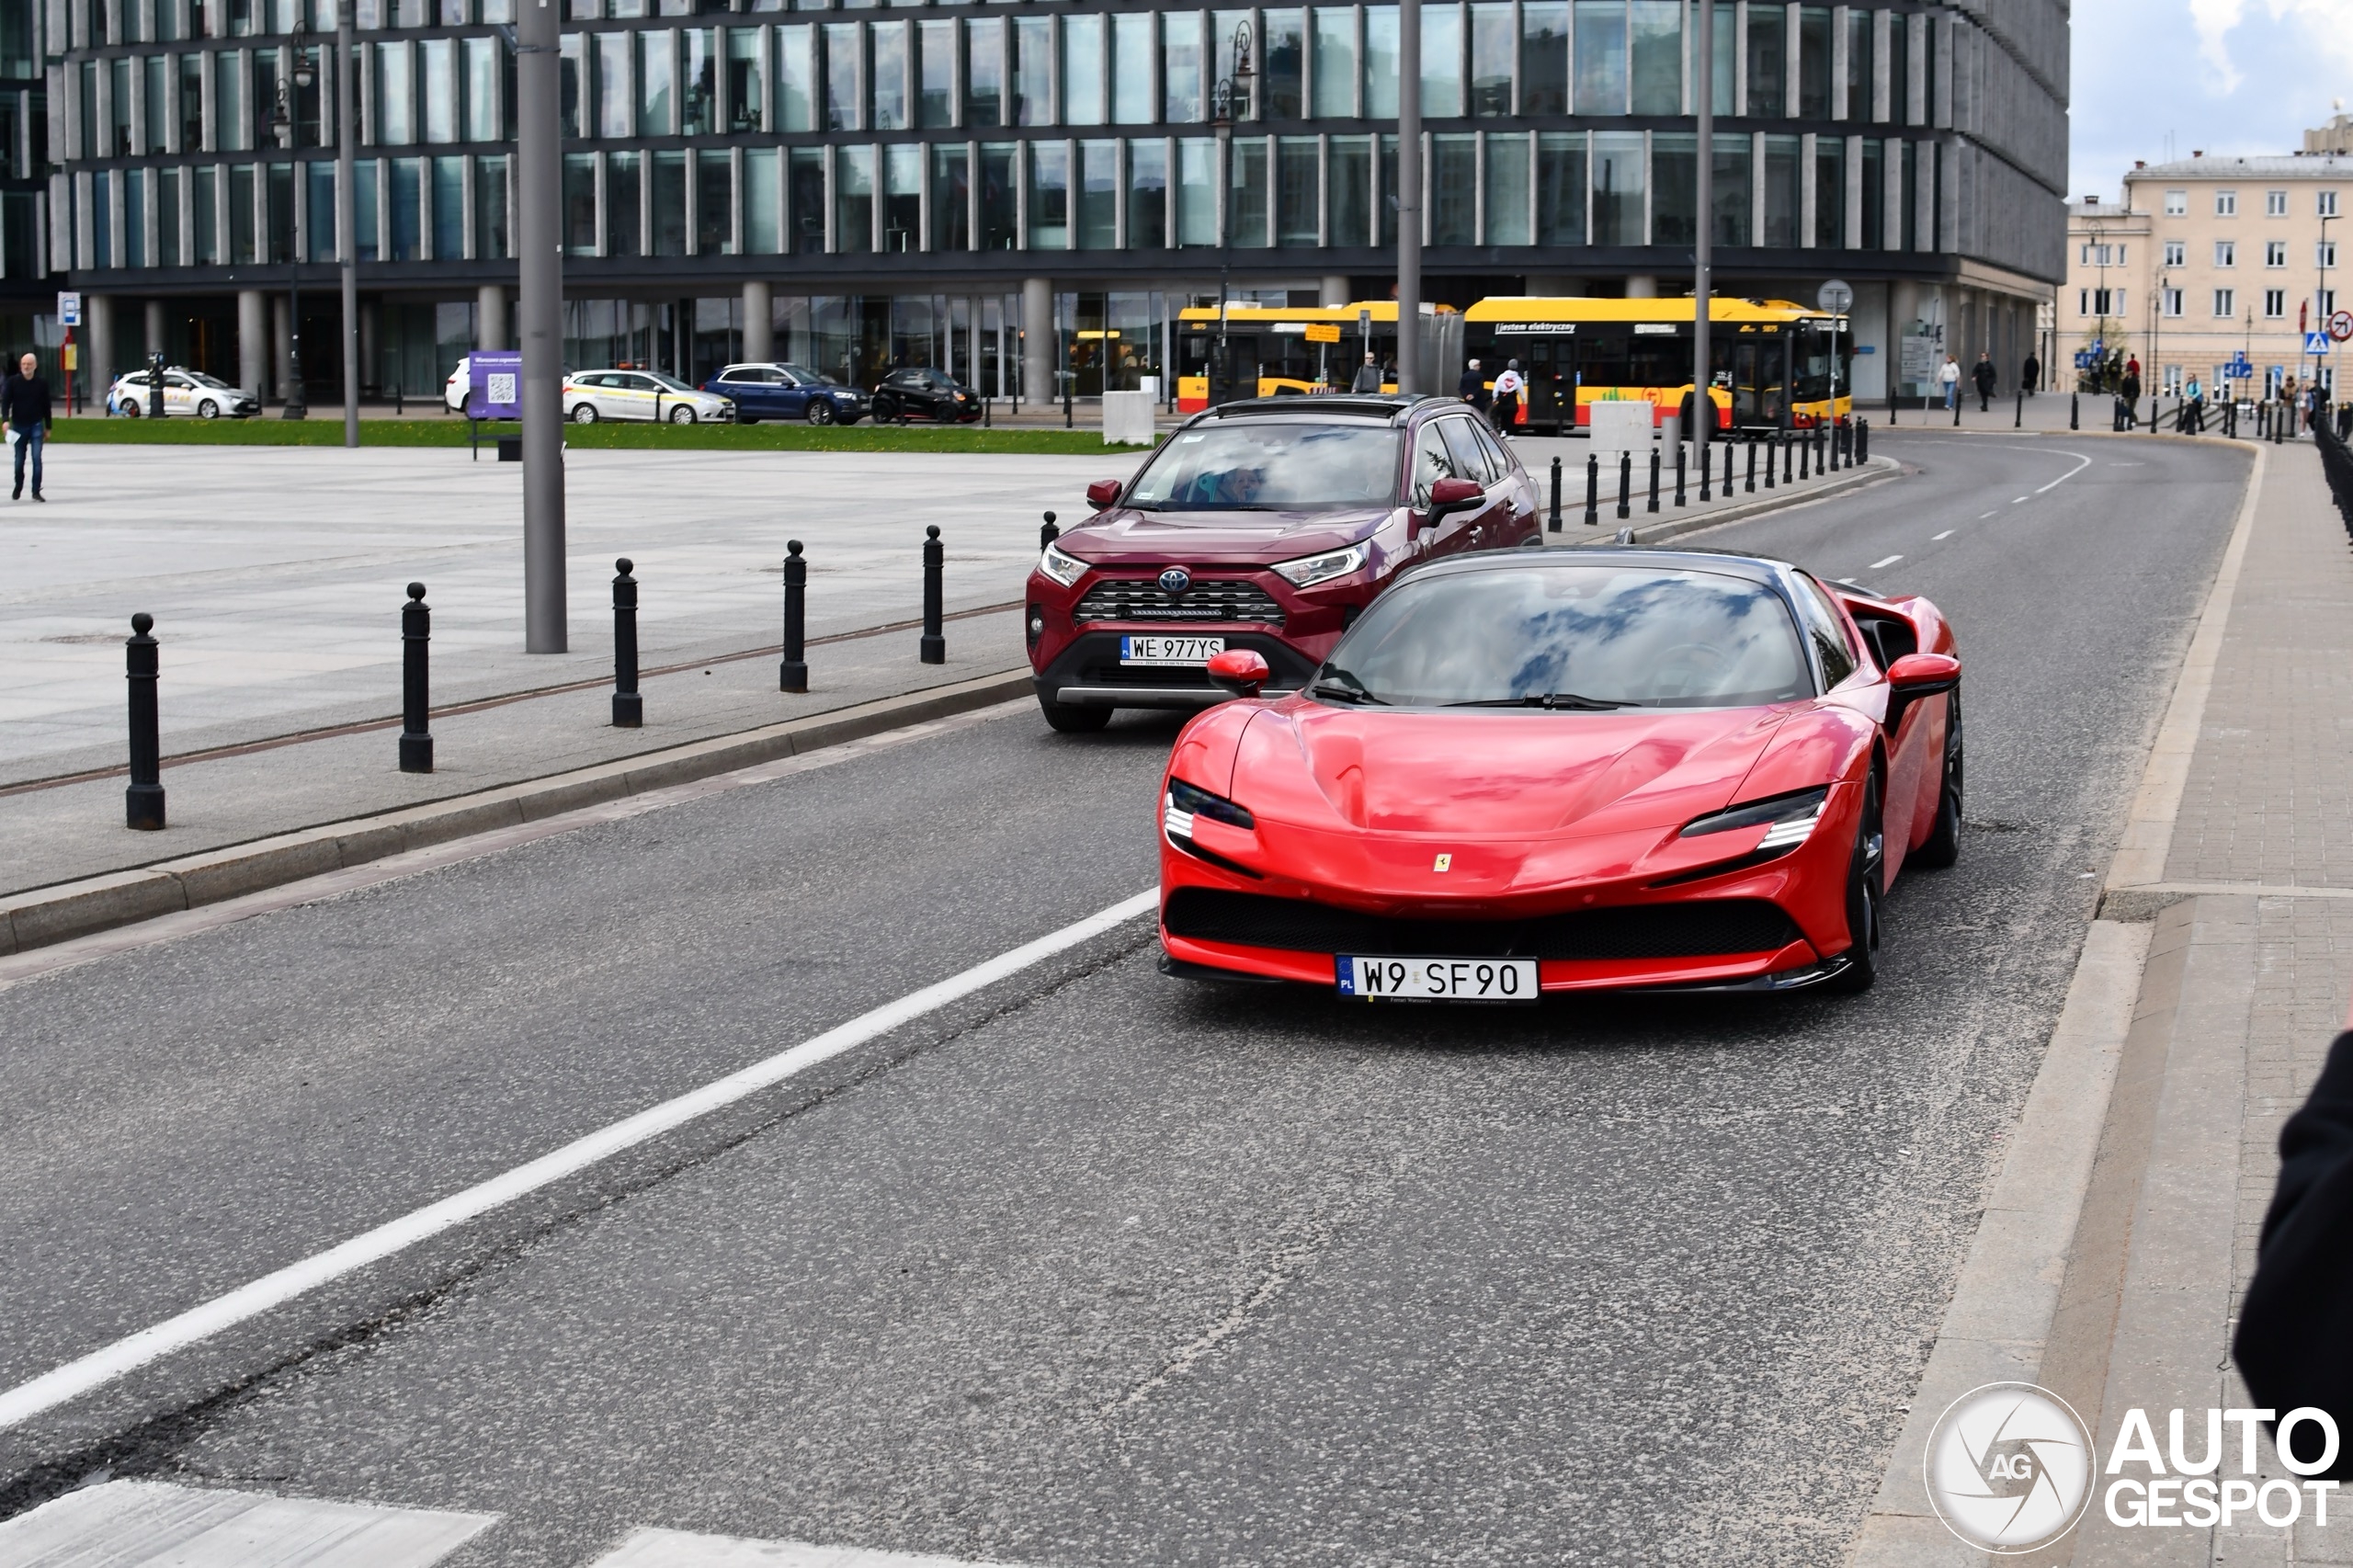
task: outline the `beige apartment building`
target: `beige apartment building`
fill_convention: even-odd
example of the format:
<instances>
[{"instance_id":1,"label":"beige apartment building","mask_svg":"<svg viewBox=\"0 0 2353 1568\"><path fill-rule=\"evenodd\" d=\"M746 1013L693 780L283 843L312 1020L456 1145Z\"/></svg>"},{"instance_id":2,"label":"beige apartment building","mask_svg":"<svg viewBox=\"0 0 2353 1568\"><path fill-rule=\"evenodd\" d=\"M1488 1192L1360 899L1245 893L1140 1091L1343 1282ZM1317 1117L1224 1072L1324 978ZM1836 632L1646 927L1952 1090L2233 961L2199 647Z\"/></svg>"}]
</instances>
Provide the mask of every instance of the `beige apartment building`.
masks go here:
<instances>
[{"instance_id":1,"label":"beige apartment building","mask_svg":"<svg viewBox=\"0 0 2353 1568\"><path fill-rule=\"evenodd\" d=\"M2141 359L2145 385L2172 396L2193 374L2211 393L2221 388L2233 359L2244 355L2253 375L2232 391L2258 396L2288 373L2336 386L2336 367L2353 348L2340 344L2318 358L2306 352L2308 332L2324 329L2340 297L2353 302L2353 292L2341 288L2340 243L2353 237L2353 153L2316 152L2280 156L2207 157L2136 166L2126 177L2120 203L2089 197L2069 206L2068 280L2058 298L2052 358L2053 386L2073 385L2075 354L2094 345ZM2334 141L2325 129L2306 138L2309 145Z\"/></svg>"}]
</instances>

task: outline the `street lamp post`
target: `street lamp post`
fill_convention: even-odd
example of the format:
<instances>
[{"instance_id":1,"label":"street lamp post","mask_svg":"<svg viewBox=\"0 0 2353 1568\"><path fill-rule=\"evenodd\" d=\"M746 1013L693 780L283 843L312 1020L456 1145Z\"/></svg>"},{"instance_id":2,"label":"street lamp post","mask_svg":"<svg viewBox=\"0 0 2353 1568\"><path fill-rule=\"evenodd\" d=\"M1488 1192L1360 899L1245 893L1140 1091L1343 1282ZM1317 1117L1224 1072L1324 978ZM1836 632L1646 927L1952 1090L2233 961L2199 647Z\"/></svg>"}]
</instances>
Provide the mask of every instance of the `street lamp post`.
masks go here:
<instances>
[{"instance_id":1,"label":"street lamp post","mask_svg":"<svg viewBox=\"0 0 2353 1568\"><path fill-rule=\"evenodd\" d=\"M521 0L517 28L516 253L518 258L518 319L522 377L520 417L524 470L523 530L527 652L557 654L568 650L568 623L565 571L565 480L563 463L561 410L563 277L559 200L562 188L559 11L553 0Z\"/></svg>"},{"instance_id":2,"label":"street lamp post","mask_svg":"<svg viewBox=\"0 0 2353 1568\"><path fill-rule=\"evenodd\" d=\"M352 80L355 48L354 0L337 0L334 77L336 97L336 145L337 184L335 211L338 242L346 448L354 449L359 445L358 409L359 376L356 287L355 104Z\"/></svg>"},{"instance_id":3,"label":"street lamp post","mask_svg":"<svg viewBox=\"0 0 2353 1568\"><path fill-rule=\"evenodd\" d=\"M1696 141L1696 210L1699 216L1694 251L1694 397L1687 438L1692 442L1694 461L1700 473L1702 500L1707 499L1710 474L1709 442L1715 423L1712 398L1711 304L1712 272L1713 3L1702 3L1694 15Z\"/></svg>"},{"instance_id":4,"label":"street lamp post","mask_svg":"<svg viewBox=\"0 0 2353 1568\"><path fill-rule=\"evenodd\" d=\"M2325 336L2333 304L2328 293L2326 278L2331 253L2327 226L2336 220L2337 214L2326 213L2319 218L2321 238L2316 254L2319 278L2314 298L2314 327ZM2321 383L2324 356L2317 351L2313 355L2313 368L2311 383L2314 390L2313 404L2316 418L2320 409L2318 389Z\"/></svg>"},{"instance_id":5,"label":"street lamp post","mask_svg":"<svg viewBox=\"0 0 2353 1568\"><path fill-rule=\"evenodd\" d=\"M1399 0L1398 84L1399 143L1395 200L1398 218L1398 240L1396 296L1398 331L1397 383L1400 393L1410 396L1423 390L1419 329L1421 292L1422 194L1421 116L1421 0Z\"/></svg>"},{"instance_id":6,"label":"street lamp post","mask_svg":"<svg viewBox=\"0 0 2353 1568\"><path fill-rule=\"evenodd\" d=\"M2154 434L2157 427L2159 398L2165 382L2161 353L2161 337L2162 323L2168 301L2170 285L2168 274L2162 271L2158 276L2156 290L2152 301L2151 360L2148 369L2152 404L2150 429Z\"/></svg>"},{"instance_id":7,"label":"street lamp post","mask_svg":"<svg viewBox=\"0 0 2353 1568\"><path fill-rule=\"evenodd\" d=\"M1251 112L1250 89L1253 74L1249 57L1253 38L1248 22L1237 24L1231 40L1233 62L1227 75L1218 80L1212 94L1221 187L1218 198L1220 286L1217 367L1230 396L1233 382L1228 328L1230 307L1230 252L1233 187L1232 138L1233 123L1237 112L1245 119ZM1222 401L1213 386L1212 401Z\"/></svg>"}]
</instances>

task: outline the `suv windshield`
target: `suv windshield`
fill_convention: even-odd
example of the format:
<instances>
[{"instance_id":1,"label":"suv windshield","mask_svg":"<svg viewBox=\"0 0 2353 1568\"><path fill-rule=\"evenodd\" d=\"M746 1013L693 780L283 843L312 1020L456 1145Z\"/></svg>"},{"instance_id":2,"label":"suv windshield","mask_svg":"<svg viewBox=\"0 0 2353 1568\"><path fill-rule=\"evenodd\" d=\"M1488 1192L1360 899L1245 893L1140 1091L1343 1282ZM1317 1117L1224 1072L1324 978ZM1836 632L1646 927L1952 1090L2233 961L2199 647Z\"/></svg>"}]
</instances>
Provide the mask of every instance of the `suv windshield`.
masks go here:
<instances>
[{"instance_id":1,"label":"suv windshield","mask_svg":"<svg viewBox=\"0 0 2353 1568\"><path fill-rule=\"evenodd\" d=\"M1159 509L1266 509L1321 508L1389 504L1395 485L1400 434L1385 426L1325 424L1290 416L1278 420L1209 424L1180 431L1163 446L1133 484L1127 505Z\"/></svg>"},{"instance_id":2,"label":"suv windshield","mask_svg":"<svg viewBox=\"0 0 2353 1568\"><path fill-rule=\"evenodd\" d=\"M1317 690L1337 700L1421 706L1472 705L1572 710L1636 706L1687 707L1745 706L1797 699L1813 694L1812 676L1798 630L1784 600L1767 584L1706 571L1600 564L1486 570L1405 581L1376 601L1345 637L1318 677Z\"/></svg>"}]
</instances>

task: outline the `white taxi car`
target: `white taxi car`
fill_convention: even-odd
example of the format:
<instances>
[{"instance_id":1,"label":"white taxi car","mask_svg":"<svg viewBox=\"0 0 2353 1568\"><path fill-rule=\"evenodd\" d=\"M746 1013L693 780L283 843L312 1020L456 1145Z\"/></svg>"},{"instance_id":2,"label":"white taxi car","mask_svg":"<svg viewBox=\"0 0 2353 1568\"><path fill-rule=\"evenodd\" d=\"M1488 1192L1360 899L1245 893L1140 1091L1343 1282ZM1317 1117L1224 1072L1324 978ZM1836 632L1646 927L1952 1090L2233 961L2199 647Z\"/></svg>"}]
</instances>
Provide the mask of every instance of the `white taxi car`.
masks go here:
<instances>
[{"instance_id":1,"label":"white taxi car","mask_svg":"<svg viewBox=\"0 0 2353 1568\"><path fill-rule=\"evenodd\" d=\"M163 414L166 415L191 415L201 418L244 417L259 415L262 405L255 395L210 375L178 367L165 368ZM149 414L153 401L153 370L143 369L120 376L110 388L109 401L124 417L141 417Z\"/></svg>"},{"instance_id":2,"label":"white taxi car","mask_svg":"<svg viewBox=\"0 0 2353 1568\"><path fill-rule=\"evenodd\" d=\"M674 377L641 369L597 369L567 374L563 385L563 404L568 420L589 425L602 419L647 421L688 424L703 421L733 422L736 409L733 400L705 392Z\"/></svg>"}]
</instances>

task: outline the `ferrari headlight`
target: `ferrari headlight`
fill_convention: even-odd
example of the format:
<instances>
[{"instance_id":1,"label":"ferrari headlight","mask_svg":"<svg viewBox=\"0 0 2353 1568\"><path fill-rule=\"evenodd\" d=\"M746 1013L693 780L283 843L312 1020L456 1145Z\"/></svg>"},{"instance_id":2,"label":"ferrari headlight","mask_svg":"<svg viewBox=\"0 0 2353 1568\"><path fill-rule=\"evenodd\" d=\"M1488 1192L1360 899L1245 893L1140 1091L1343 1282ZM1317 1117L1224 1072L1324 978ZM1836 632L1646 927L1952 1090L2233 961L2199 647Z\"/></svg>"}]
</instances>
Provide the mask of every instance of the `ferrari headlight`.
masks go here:
<instances>
[{"instance_id":1,"label":"ferrari headlight","mask_svg":"<svg viewBox=\"0 0 2353 1568\"><path fill-rule=\"evenodd\" d=\"M1050 543L1045 549L1039 564L1039 570L1065 587L1073 585L1085 573L1091 569L1090 564L1063 551Z\"/></svg>"},{"instance_id":2,"label":"ferrari headlight","mask_svg":"<svg viewBox=\"0 0 2353 1568\"><path fill-rule=\"evenodd\" d=\"M1681 830L1679 837L1692 837L1766 825L1768 830L1757 847L1759 851L1790 850L1805 841L1826 810L1827 786L1790 792L1741 804L1693 821Z\"/></svg>"},{"instance_id":3,"label":"ferrari headlight","mask_svg":"<svg viewBox=\"0 0 2353 1568\"><path fill-rule=\"evenodd\" d=\"M1169 835L1188 838L1193 835L1193 818L1201 815L1242 829L1255 829L1255 818L1245 807L1181 780L1170 779L1164 804L1164 828Z\"/></svg>"},{"instance_id":4,"label":"ferrari headlight","mask_svg":"<svg viewBox=\"0 0 2353 1568\"><path fill-rule=\"evenodd\" d=\"M1341 550L1324 552L1275 564L1271 569L1297 586L1309 586L1356 572L1366 564L1367 554L1363 545L1351 545Z\"/></svg>"}]
</instances>

